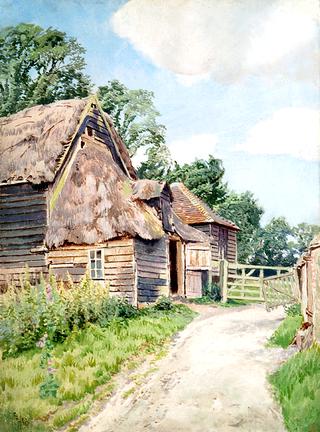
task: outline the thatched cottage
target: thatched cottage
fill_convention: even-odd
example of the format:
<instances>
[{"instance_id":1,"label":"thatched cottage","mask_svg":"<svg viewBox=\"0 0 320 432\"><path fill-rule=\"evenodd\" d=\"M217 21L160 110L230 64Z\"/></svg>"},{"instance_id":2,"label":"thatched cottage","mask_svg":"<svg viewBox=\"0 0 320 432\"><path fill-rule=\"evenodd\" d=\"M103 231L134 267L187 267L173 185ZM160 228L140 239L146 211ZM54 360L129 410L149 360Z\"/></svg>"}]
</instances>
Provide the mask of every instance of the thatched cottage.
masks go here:
<instances>
[{"instance_id":1,"label":"thatched cottage","mask_svg":"<svg viewBox=\"0 0 320 432\"><path fill-rule=\"evenodd\" d=\"M237 234L239 227L232 222L220 216L211 209L199 198L195 195L182 183L172 183L171 188L173 196L173 207L174 211L184 224L187 224L206 234L210 239L212 258L215 261L225 259L229 262L237 262Z\"/></svg>"},{"instance_id":2,"label":"thatched cottage","mask_svg":"<svg viewBox=\"0 0 320 432\"><path fill-rule=\"evenodd\" d=\"M155 301L159 295L178 292L185 295L185 280L192 267L183 266L183 272L174 270L177 266L178 254L173 253L172 241L179 242L186 249L188 244L208 245L208 238L182 223L171 211L171 189L165 184L157 186L157 182L150 182L148 188L157 189L157 194L144 194L149 189L138 180L125 145L115 130L109 116L104 113L95 97L79 100L60 101L44 106L35 106L0 120L0 149L1 153L0 174L0 285L4 286L12 280L18 283L27 263L31 277L37 279L41 273L45 274L51 271L60 279L67 279L69 274L76 283L88 270L92 279L110 283L110 294L124 296L134 303ZM174 281L181 278L180 285Z\"/></svg>"}]
</instances>

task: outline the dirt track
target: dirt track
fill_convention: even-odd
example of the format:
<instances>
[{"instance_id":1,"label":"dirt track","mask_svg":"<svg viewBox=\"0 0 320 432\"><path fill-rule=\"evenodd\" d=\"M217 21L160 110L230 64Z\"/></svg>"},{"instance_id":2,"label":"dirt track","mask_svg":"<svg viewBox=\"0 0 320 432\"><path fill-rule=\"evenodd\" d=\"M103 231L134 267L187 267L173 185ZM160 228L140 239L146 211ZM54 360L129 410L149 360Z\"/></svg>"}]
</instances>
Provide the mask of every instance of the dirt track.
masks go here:
<instances>
[{"instance_id":1,"label":"dirt track","mask_svg":"<svg viewBox=\"0 0 320 432\"><path fill-rule=\"evenodd\" d=\"M230 431L261 432L280 432L285 431L279 409L273 401L266 379L266 373L277 367L287 354L282 349L265 349L263 345L283 317L282 309L267 313L262 305L250 307L227 309L200 308L200 316L189 325L176 339L171 345L168 355L157 363L158 369L147 376L129 397L124 397L124 387L118 390L107 403L104 409L79 430L83 432L224 432ZM127 389L131 392L132 384L127 384Z\"/></svg>"}]
</instances>

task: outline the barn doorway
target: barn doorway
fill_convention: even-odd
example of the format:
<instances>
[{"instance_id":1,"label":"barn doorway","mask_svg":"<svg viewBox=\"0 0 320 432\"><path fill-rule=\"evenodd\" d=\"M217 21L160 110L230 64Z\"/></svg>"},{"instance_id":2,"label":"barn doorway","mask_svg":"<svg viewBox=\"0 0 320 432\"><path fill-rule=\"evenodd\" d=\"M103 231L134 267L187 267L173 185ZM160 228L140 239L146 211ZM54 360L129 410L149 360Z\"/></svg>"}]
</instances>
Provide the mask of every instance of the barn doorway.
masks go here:
<instances>
[{"instance_id":1,"label":"barn doorway","mask_svg":"<svg viewBox=\"0 0 320 432\"><path fill-rule=\"evenodd\" d=\"M173 295L183 295L183 266L182 245L178 240L174 240L170 239L169 242L169 251L170 273L170 293Z\"/></svg>"}]
</instances>

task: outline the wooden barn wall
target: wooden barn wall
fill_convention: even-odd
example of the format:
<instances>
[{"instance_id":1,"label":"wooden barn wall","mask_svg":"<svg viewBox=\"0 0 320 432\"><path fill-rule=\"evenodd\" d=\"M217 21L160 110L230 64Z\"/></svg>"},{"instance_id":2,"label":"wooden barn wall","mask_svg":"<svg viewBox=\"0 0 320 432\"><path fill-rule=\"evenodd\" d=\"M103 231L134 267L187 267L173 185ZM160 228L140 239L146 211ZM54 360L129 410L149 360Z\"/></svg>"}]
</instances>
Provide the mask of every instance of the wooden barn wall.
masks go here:
<instances>
[{"instance_id":1,"label":"wooden barn wall","mask_svg":"<svg viewBox=\"0 0 320 432\"><path fill-rule=\"evenodd\" d=\"M4 287L9 281L14 281L18 286L20 277L25 271L26 264L28 266L30 274L32 280L37 280L42 272L46 273L46 258L43 249L47 220L47 212L46 189L41 189L33 187L29 184L0 186L0 286Z\"/></svg>"},{"instance_id":2,"label":"wooden barn wall","mask_svg":"<svg viewBox=\"0 0 320 432\"><path fill-rule=\"evenodd\" d=\"M91 247L83 246L79 246L73 245L71 246L66 246L55 249L49 251L48 256L48 262L50 271L56 276L57 280L66 282L68 279L69 274L75 283L79 282L81 278L85 275L88 267L88 251Z\"/></svg>"},{"instance_id":3,"label":"wooden barn wall","mask_svg":"<svg viewBox=\"0 0 320 432\"><path fill-rule=\"evenodd\" d=\"M106 283L109 283L110 295L126 298L131 303L136 304L135 288L136 282L134 256L133 239L121 239L119 240L111 240L104 244L84 246L66 246L50 251L48 255L48 260L51 270L56 276L58 280L68 281L68 273L76 284L79 282L89 268L89 251L99 249L103 250L104 262L104 279Z\"/></svg>"},{"instance_id":4,"label":"wooden barn wall","mask_svg":"<svg viewBox=\"0 0 320 432\"><path fill-rule=\"evenodd\" d=\"M237 262L237 235L236 231L230 230L228 230L228 235L227 254L227 260L230 262Z\"/></svg>"},{"instance_id":5,"label":"wooden barn wall","mask_svg":"<svg viewBox=\"0 0 320 432\"><path fill-rule=\"evenodd\" d=\"M161 194L160 198L160 202L162 214L162 219L164 230L167 232L173 232L174 230L172 224L172 215L171 198L169 190L165 187Z\"/></svg>"},{"instance_id":6,"label":"wooden barn wall","mask_svg":"<svg viewBox=\"0 0 320 432\"><path fill-rule=\"evenodd\" d=\"M151 302L155 302L159 296L169 294L168 258L168 247L167 240L164 236L161 240L147 241L136 238L134 243L135 255L137 265L138 299L138 303Z\"/></svg>"},{"instance_id":7,"label":"wooden barn wall","mask_svg":"<svg viewBox=\"0 0 320 432\"><path fill-rule=\"evenodd\" d=\"M115 296L126 298L130 303L135 304L137 303L136 284L136 268L134 256L134 239L122 239L120 240L113 240L108 242L108 246L104 251L105 263L104 261L105 279L110 283L110 295Z\"/></svg>"}]
</instances>

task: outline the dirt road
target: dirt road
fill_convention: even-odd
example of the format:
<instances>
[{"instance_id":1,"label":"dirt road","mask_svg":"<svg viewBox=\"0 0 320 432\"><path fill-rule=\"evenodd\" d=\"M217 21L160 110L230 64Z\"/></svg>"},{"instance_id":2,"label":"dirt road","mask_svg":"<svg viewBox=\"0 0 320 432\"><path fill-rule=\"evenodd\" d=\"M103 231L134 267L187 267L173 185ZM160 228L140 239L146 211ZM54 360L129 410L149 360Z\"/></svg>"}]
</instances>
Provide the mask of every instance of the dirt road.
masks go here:
<instances>
[{"instance_id":1,"label":"dirt road","mask_svg":"<svg viewBox=\"0 0 320 432\"><path fill-rule=\"evenodd\" d=\"M273 401L265 374L277 367L287 354L282 349L265 349L264 344L283 317L282 309L267 313L262 305L241 308L225 309L202 308L200 314L176 339L171 345L167 356L156 363L158 369L149 374L135 390L130 383L118 390L107 403L104 409L88 423L81 428L81 432L226 432L232 431L259 432L280 432L285 431L279 409Z\"/></svg>"}]
</instances>

